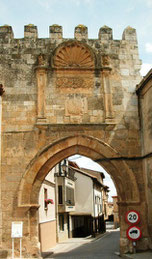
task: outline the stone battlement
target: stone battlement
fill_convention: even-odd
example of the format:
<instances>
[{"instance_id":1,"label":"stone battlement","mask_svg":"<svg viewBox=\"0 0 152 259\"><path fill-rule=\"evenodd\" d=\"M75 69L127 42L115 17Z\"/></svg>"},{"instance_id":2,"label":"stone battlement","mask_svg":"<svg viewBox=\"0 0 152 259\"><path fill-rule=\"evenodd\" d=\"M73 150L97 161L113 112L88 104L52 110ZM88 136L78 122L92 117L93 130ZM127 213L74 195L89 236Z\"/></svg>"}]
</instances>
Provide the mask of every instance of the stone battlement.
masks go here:
<instances>
[{"instance_id":1,"label":"stone battlement","mask_svg":"<svg viewBox=\"0 0 152 259\"><path fill-rule=\"evenodd\" d=\"M50 26L49 27L49 37L52 41L57 40L58 40L62 41L63 37L63 31L62 26L55 24ZM98 40L103 42L111 40L112 42L113 38L113 33L111 28L105 25L99 29ZM37 39L38 37L38 33L37 26L33 25L34 24L24 25L24 39ZM81 25L76 26L75 29L74 34L74 38L81 41L82 40L88 40L88 29L86 26L79 24ZM135 43L136 41L137 43L136 31L135 29L129 26L128 27L124 29L122 36L122 40L130 41ZM14 39L14 35L12 27L8 25L3 25L5 26L0 26L0 40L9 39Z\"/></svg>"},{"instance_id":2,"label":"stone battlement","mask_svg":"<svg viewBox=\"0 0 152 259\"><path fill-rule=\"evenodd\" d=\"M122 36L122 40L113 40L112 29L106 26L100 27L98 39L88 39L88 28L81 24L76 27L73 39L63 38L62 33L62 26L55 24L49 27L49 38L38 38L37 26L31 24L24 26L24 38L19 39L15 39L11 25L5 25L0 27L0 84L4 85L5 93L3 96L3 101L6 105L10 101L10 109L20 110L20 104L24 104L23 111L25 112L23 117L24 123L18 126L22 117L11 115L10 111L5 115L13 118L4 123L6 130L13 130L20 128L20 130L31 129L35 123L55 124L88 123L98 124L101 123L110 123L114 124L124 112L129 101L130 103L128 110L132 112L137 111L137 103L136 96L131 94L134 93L136 84L141 80L140 74L141 62L139 58L136 34L136 30L130 27L125 28ZM29 121L29 113L31 114Z\"/></svg>"}]
</instances>

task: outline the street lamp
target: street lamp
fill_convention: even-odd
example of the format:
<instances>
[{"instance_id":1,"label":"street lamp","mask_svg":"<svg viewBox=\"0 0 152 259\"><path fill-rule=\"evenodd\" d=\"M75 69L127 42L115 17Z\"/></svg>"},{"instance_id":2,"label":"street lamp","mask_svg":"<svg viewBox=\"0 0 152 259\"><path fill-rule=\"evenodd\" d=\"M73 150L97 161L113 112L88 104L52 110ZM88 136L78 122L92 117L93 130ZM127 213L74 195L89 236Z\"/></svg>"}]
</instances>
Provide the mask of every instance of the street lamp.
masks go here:
<instances>
[{"instance_id":1,"label":"street lamp","mask_svg":"<svg viewBox=\"0 0 152 259\"><path fill-rule=\"evenodd\" d=\"M62 169L63 172L65 176L67 175L66 168L67 170L67 166L64 160L64 163L61 165Z\"/></svg>"}]
</instances>

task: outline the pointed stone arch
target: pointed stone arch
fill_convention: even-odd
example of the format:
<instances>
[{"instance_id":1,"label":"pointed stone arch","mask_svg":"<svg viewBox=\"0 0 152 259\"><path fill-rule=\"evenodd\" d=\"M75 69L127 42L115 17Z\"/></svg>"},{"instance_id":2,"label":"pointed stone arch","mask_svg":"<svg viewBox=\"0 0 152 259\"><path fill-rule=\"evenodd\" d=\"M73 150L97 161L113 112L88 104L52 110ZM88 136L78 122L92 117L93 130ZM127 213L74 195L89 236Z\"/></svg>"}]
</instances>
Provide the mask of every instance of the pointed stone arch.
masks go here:
<instances>
[{"instance_id":1,"label":"pointed stone arch","mask_svg":"<svg viewBox=\"0 0 152 259\"><path fill-rule=\"evenodd\" d=\"M52 168L63 159L75 154L78 154L86 156L94 160L95 161L102 158L116 157L120 157L120 154L110 146L102 141L96 138L90 136L82 135L77 135L64 138L57 141L48 145L38 152L37 154L30 163L27 168L20 183L18 195L18 206L30 208L31 207L38 207L38 200L39 190L42 183L45 177ZM109 161L105 160L102 165L107 171L111 176L116 186L117 191L119 196L120 202L127 203L131 204L140 202L139 192L136 180L134 175L127 165L124 161L118 160Z\"/></svg>"}]
</instances>

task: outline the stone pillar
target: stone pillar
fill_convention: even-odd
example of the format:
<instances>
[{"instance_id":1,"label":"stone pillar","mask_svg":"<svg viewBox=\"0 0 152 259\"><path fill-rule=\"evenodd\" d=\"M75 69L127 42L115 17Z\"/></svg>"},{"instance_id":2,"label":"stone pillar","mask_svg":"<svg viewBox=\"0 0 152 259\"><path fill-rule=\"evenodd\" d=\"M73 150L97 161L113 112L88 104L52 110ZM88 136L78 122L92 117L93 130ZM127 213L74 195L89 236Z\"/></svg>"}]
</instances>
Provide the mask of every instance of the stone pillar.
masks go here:
<instances>
[{"instance_id":1,"label":"stone pillar","mask_svg":"<svg viewBox=\"0 0 152 259\"><path fill-rule=\"evenodd\" d=\"M122 202L118 202L119 217L120 223L120 227L121 225L120 230L120 253L121 255L129 252L132 252L131 248L129 246L130 241L128 239L126 235L126 231L128 227L127 223L125 221L125 216L127 211L129 211L128 207L127 209L127 204Z\"/></svg>"},{"instance_id":2,"label":"stone pillar","mask_svg":"<svg viewBox=\"0 0 152 259\"><path fill-rule=\"evenodd\" d=\"M62 26L55 24L49 27L49 35L52 41L58 41L59 44L60 40L62 43L62 36L63 38L62 33Z\"/></svg>"},{"instance_id":3,"label":"stone pillar","mask_svg":"<svg viewBox=\"0 0 152 259\"><path fill-rule=\"evenodd\" d=\"M109 120L113 119L114 115L113 117L113 110L112 97L110 81L110 70L108 69L103 69L102 74L103 83L104 91L104 95L105 111L105 122L109 123Z\"/></svg>"},{"instance_id":4,"label":"stone pillar","mask_svg":"<svg viewBox=\"0 0 152 259\"><path fill-rule=\"evenodd\" d=\"M2 116L2 96L4 92L3 86L4 85L0 84L0 183L2 182L1 179L1 132ZM2 224L3 226L2 221L2 204L1 189L1 183L0 185L0 251L3 247L2 246Z\"/></svg>"},{"instance_id":5,"label":"stone pillar","mask_svg":"<svg viewBox=\"0 0 152 259\"><path fill-rule=\"evenodd\" d=\"M100 28L98 38L100 39L98 40L104 41L108 41L113 39L112 29L109 27L105 25L104 26Z\"/></svg>"},{"instance_id":6,"label":"stone pillar","mask_svg":"<svg viewBox=\"0 0 152 259\"><path fill-rule=\"evenodd\" d=\"M46 84L47 78L46 69L42 68L38 68L36 73L37 75L37 120L38 124L40 122L46 122L45 111L45 94Z\"/></svg>"},{"instance_id":7,"label":"stone pillar","mask_svg":"<svg viewBox=\"0 0 152 259\"><path fill-rule=\"evenodd\" d=\"M37 38L38 36L37 30L37 26L32 25L34 24L31 24L24 26L24 37L27 38Z\"/></svg>"},{"instance_id":8,"label":"stone pillar","mask_svg":"<svg viewBox=\"0 0 152 259\"><path fill-rule=\"evenodd\" d=\"M38 212L37 208L31 208L29 214L30 212L30 239L28 247L29 251L27 252L29 253L33 256L37 258L41 258L40 253L40 245L38 231L38 223L39 225L38 218Z\"/></svg>"},{"instance_id":9,"label":"stone pillar","mask_svg":"<svg viewBox=\"0 0 152 259\"><path fill-rule=\"evenodd\" d=\"M79 25L76 27L75 28L74 38L80 41L84 39L87 40L88 38L88 28L86 26L79 24L81 25Z\"/></svg>"},{"instance_id":10,"label":"stone pillar","mask_svg":"<svg viewBox=\"0 0 152 259\"><path fill-rule=\"evenodd\" d=\"M47 63L43 55L41 53L38 58L38 65L36 69L37 85L37 123L46 123L46 116L45 111L46 113L45 106L46 105L45 102L46 85L47 83Z\"/></svg>"},{"instance_id":11,"label":"stone pillar","mask_svg":"<svg viewBox=\"0 0 152 259\"><path fill-rule=\"evenodd\" d=\"M4 38L6 41L6 39L10 40L10 39L14 38L14 34L11 26L7 25L3 25L5 26L0 26L0 38Z\"/></svg>"},{"instance_id":12,"label":"stone pillar","mask_svg":"<svg viewBox=\"0 0 152 259\"><path fill-rule=\"evenodd\" d=\"M22 220L23 222L23 234L22 245L24 249L23 248L22 254L23 258L42 258L40 254L40 250L39 233L38 211L38 207L37 206L33 207L21 207L16 209L17 218L19 214L19 221ZM19 239L18 241L15 245L15 259L19 254ZM18 218L13 219L16 220L18 220Z\"/></svg>"}]
</instances>

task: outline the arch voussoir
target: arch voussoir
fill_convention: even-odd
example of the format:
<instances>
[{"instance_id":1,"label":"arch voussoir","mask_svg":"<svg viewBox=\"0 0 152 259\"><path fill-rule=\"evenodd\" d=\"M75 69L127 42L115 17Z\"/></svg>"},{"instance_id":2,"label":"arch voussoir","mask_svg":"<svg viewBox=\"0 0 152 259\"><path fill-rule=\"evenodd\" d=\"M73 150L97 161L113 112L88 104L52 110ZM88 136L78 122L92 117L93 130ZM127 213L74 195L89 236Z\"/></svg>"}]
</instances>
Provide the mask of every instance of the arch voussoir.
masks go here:
<instances>
[{"instance_id":1,"label":"arch voussoir","mask_svg":"<svg viewBox=\"0 0 152 259\"><path fill-rule=\"evenodd\" d=\"M78 154L86 156L95 160L99 160L99 158L120 157L119 153L107 144L98 139L91 136L81 135L75 136L70 136L50 144L43 148L35 157L32 161L30 165L24 175L21 181L18 194L19 193L18 206L24 207L33 206L38 203L38 199L39 189L45 177L52 168L63 159L75 154ZM127 164L123 161L108 161L104 160L101 164L107 171L112 177L116 186L120 199L120 201L130 202L132 198L135 202L139 202L139 192L138 188L133 172L128 168ZM127 189L124 188L126 184ZM129 186L127 185L129 181Z\"/></svg>"}]
</instances>

